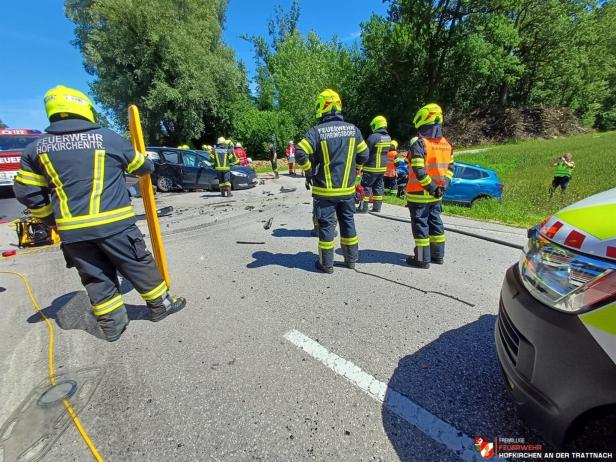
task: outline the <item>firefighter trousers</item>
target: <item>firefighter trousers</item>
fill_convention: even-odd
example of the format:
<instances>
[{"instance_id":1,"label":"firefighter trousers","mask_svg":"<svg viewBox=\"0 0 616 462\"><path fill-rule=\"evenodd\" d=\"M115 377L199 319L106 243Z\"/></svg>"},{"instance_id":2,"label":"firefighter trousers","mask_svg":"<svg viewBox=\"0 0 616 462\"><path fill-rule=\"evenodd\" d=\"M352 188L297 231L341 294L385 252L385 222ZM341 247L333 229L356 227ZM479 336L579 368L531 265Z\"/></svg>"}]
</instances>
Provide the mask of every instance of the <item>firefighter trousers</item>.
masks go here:
<instances>
[{"instance_id":1,"label":"firefighter trousers","mask_svg":"<svg viewBox=\"0 0 616 462\"><path fill-rule=\"evenodd\" d=\"M128 317L122 296L119 291L118 272L130 282L148 304L166 296L168 288L161 275L151 254L147 249L141 232L134 224L125 230L114 235L99 239L62 244L62 248L68 267L75 267L89 296L93 312L103 333L108 340L114 340L119 337L128 323Z\"/></svg>"},{"instance_id":2,"label":"firefighter trousers","mask_svg":"<svg viewBox=\"0 0 616 462\"><path fill-rule=\"evenodd\" d=\"M376 173L364 172L362 176L362 185L365 191L364 202L369 203L371 195L373 202L373 211L377 212L380 211L383 199L384 191L384 173Z\"/></svg>"},{"instance_id":3,"label":"firefighter trousers","mask_svg":"<svg viewBox=\"0 0 616 462\"><path fill-rule=\"evenodd\" d=\"M318 197L314 198L314 213L318 222L319 228L319 242L318 244L320 261L323 266L329 268L333 267L334 257L334 241L336 225L337 220L340 226L340 242L344 257L346 263L353 263L358 261L358 240L354 220L355 204L354 195L345 197L337 198L330 198Z\"/></svg>"},{"instance_id":4,"label":"firefighter trousers","mask_svg":"<svg viewBox=\"0 0 616 462\"><path fill-rule=\"evenodd\" d=\"M444 226L441 218L442 206L441 201L429 203L408 203L408 207L410 211L412 231L415 243L415 257L417 261L428 263L432 261L440 261L444 259L445 241Z\"/></svg>"},{"instance_id":5,"label":"firefighter trousers","mask_svg":"<svg viewBox=\"0 0 616 462\"><path fill-rule=\"evenodd\" d=\"M223 188L227 187L231 187L231 175L230 170L219 170L217 171L217 175L219 182L219 189L222 191Z\"/></svg>"}]
</instances>

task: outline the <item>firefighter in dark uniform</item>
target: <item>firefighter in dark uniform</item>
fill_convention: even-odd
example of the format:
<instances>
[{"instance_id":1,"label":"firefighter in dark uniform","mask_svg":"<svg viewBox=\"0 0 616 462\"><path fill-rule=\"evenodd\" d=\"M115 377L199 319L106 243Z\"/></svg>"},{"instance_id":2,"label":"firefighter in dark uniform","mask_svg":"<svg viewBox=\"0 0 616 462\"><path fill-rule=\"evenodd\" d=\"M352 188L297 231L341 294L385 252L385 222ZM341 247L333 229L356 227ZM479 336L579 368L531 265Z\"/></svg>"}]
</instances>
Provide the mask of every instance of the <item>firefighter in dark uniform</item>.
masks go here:
<instances>
[{"instance_id":1,"label":"firefighter in dark uniform","mask_svg":"<svg viewBox=\"0 0 616 462\"><path fill-rule=\"evenodd\" d=\"M154 170L153 162L134 150L128 141L114 132L96 124L93 105L85 94L67 87L58 86L45 93L45 108L51 124L46 130L47 134L28 146L22 156L20 169L15 179L14 190L17 199L32 211L34 216L57 228L62 241L62 248L68 267L75 267L90 298L92 310L107 341L116 341L128 325L129 321L123 299L119 291L118 273L130 282L146 302L152 321L158 321L184 308L186 299L171 297L152 256L146 247L142 234L135 224L135 216L123 174L148 175Z\"/></svg>"},{"instance_id":2,"label":"firefighter in dark uniform","mask_svg":"<svg viewBox=\"0 0 616 462\"><path fill-rule=\"evenodd\" d=\"M219 182L219 189L223 197L232 197L231 186L231 166L235 164L237 158L233 150L229 146L229 142L223 137L219 137L213 151L213 159Z\"/></svg>"},{"instance_id":3,"label":"firefighter in dark uniform","mask_svg":"<svg viewBox=\"0 0 616 462\"><path fill-rule=\"evenodd\" d=\"M367 213L370 199L371 195L373 202L372 212L380 212L382 204L384 192L384 175L387 169L388 155L392 145L392 140L387 131L387 122L384 116L376 116L370 123L373 133L368 137L367 142L369 150L369 156L367 161L363 168L362 184L365 194L359 213Z\"/></svg>"},{"instance_id":4,"label":"firefighter in dark uniform","mask_svg":"<svg viewBox=\"0 0 616 462\"><path fill-rule=\"evenodd\" d=\"M334 236L336 224L336 216L340 226L340 240L346 266L353 269L358 259L358 239L354 222L355 169L357 164L362 164L368 159L368 149L359 129L352 124L344 121L341 113L342 105L339 95L332 90L326 89L318 97L316 103L316 116L319 121L317 125L308 130L305 136L298 144L296 150L296 161L305 173L307 188L311 185L315 212L318 222L319 244L319 260L314 263L318 270L328 273L333 273L334 253ZM308 156L312 156L313 167Z\"/></svg>"},{"instance_id":5,"label":"firefighter in dark uniform","mask_svg":"<svg viewBox=\"0 0 616 462\"><path fill-rule=\"evenodd\" d=\"M439 105L431 103L421 108L413 119L413 123L418 130L418 135L411 140L411 150L409 154L411 168L409 172L406 191L407 205L410 211L412 226L412 231L415 242L414 255L407 258L407 263L412 266L427 269L431 263L442 264L444 259L445 241L444 226L441 218L442 206L442 197L453 176L453 158L452 147L442 133L443 113Z\"/></svg>"}]
</instances>

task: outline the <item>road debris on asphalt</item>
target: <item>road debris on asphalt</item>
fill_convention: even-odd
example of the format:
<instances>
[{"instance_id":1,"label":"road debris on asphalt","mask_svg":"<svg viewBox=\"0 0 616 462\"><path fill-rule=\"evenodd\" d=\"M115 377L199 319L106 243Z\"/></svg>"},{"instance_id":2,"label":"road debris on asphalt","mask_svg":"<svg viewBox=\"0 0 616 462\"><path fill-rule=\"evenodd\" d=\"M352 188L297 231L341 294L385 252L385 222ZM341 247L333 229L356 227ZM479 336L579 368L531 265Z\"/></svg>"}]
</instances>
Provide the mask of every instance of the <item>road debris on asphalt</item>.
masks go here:
<instances>
[{"instance_id":1,"label":"road debris on asphalt","mask_svg":"<svg viewBox=\"0 0 616 462\"><path fill-rule=\"evenodd\" d=\"M174 210L175 209L171 206L167 206L165 207L164 207L157 209L157 213L158 217L170 216Z\"/></svg>"},{"instance_id":2,"label":"road debris on asphalt","mask_svg":"<svg viewBox=\"0 0 616 462\"><path fill-rule=\"evenodd\" d=\"M272 225L274 217L270 217L265 223L263 227L266 230L270 229Z\"/></svg>"}]
</instances>

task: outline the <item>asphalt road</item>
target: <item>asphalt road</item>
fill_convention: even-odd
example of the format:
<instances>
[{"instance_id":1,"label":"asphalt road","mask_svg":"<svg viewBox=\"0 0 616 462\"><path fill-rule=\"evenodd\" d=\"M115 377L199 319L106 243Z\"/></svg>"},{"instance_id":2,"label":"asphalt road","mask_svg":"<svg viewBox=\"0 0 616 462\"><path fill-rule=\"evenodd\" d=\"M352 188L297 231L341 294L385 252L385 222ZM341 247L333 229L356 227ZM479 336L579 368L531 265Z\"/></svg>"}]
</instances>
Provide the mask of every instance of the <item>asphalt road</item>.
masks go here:
<instances>
[{"instance_id":1,"label":"asphalt road","mask_svg":"<svg viewBox=\"0 0 616 462\"><path fill-rule=\"evenodd\" d=\"M0 190L0 221L9 221L16 218L20 216L24 208L15 198L11 188L2 187Z\"/></svg>"},{"instance_id":2,"label":"asphalt road","mask_svg":"<svg viewBox=\"0 0 616 462\"><path fill-rule=\"evenodd\" d=\"M493 341L499 290L506 269L520 258L517 250L457 234L448 234L446 264L426 271L406 267L403 260L413 246L409 225L367 216L356 217L362 257L356 272L338 266L332 276L313 271L317 242L311 236L311 200L300 179L282 178L225 200L209 192L158 196L159 205L174 205L175 213L161 220L175 294L188 297L188 308L158 324L149 323L146 310L134 291L125 293L131 324L121 340L112 344L101 341L75 270L68 270L58 249L1 261L0 270L25 271L56 330L56 360L59 373L93 367L104 371L98 388L79 416L105 460L156 461L230 460L425 461L480 460L471 443L474 436L525 438L529 442L543 442L530 426L518 417L501 378ZM45 323L34 313L18 278L0 273L0 422L4 421L47 372L47 334ZM67 428L44 460L88 460L88 450L74 428ZM448 223L521 243L525 231L451 218ZM575 440L572 447L596 446L606 439L595 432ZM404 209L386 206L384 212L404 216ZM296 192L280 193L280 185L297 187ZM274 222L268 231L262 225L272 216Z\"/></svg>"}]
</instances>

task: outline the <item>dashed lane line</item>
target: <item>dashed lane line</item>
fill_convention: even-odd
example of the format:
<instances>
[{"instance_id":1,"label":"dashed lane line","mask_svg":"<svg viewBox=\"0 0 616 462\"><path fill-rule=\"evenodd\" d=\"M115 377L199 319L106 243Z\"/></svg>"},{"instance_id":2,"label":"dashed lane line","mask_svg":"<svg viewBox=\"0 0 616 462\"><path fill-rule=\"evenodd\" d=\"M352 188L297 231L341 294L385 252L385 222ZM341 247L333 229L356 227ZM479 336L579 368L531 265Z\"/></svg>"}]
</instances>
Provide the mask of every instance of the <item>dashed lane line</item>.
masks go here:
<instances>
[{"instance_id":1,"label":"dashed lane line","mask_svg":"<svg viewBox=\"0 0 616 462\"><path fill-rule=\"evenodd\" d=\"M390 411L406 421L435 441L447 447L462 460L469 462L478 462L482 460L480 453L475 450L473 439L423 408L405 396L381 382L351 362L329 351L319 343L296 330L292 330L284 335L287 340L356 386L378 402L382 403Z\"/></svg>"}]
</instances>

